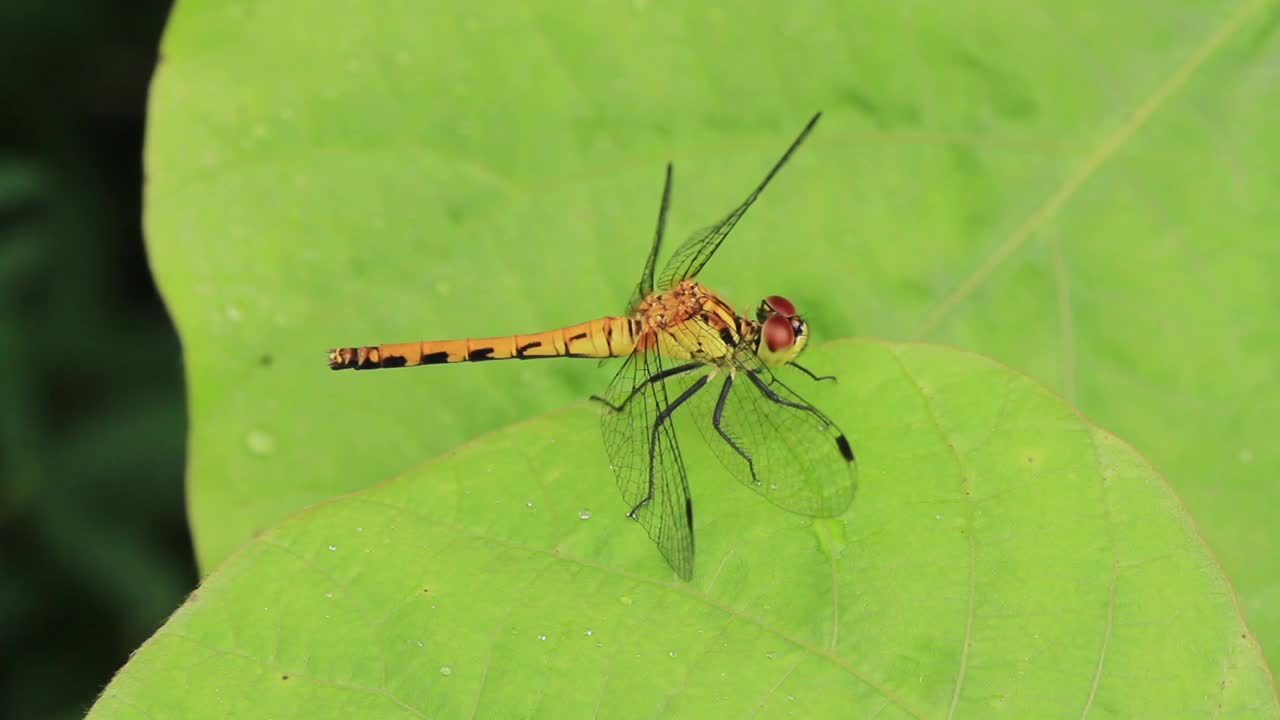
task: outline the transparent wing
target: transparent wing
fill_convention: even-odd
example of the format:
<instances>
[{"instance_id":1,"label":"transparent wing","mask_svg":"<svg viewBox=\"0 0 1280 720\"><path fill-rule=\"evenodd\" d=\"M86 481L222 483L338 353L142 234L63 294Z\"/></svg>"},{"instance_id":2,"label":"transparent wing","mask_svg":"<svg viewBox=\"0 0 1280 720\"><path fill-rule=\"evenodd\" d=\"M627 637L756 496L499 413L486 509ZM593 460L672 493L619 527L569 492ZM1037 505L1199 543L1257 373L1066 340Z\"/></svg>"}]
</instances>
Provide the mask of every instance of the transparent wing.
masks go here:
<instances>
[{"instance_id":1,"label":"transparent wing","mask_svg":"<svg viewBox=\"0 0 1280 720\"><path fill-rule=\"evenodd\" d=\"M850 506L856 490L857 468L850 444L836 424L781 382L754 353L743 347L734 354L732 376L722 370L723 380L691 400L689 411L718 458L739 481L785 510L809 516L828 517L840 515Z\"/></svg>"},{"instance_id":2,"label":"transparent wing","mask_svg":"<svg viewBox=\"0 0 1280 720\"><path fill-rule=\"evenodd\" d=\"M624 313L630 314L641 301L654 290L654 280L657 258L659 254L664 236L673 183L673 165L668 162L654 239L647 257L641 278L632 294Z\"/></svg>"},{"instance_id":3,"label":"transparent wing","mask_svg":"<svg viewBox=\"0 0 1280 720\"><path fill-rule=\"evenodd\" d=\"M665 266L657 284L658 289L668 289L682 280L696 276L714 254L720 245L759 196L802 143L821 117L817 112L761 182L743 202L718 223L695 233L676 250Z\"/></svg>"},{"instance_id":4,"label":"transparent wing","mask_svg":"<svg viewBox=\"0 0 1280 720\"><path fill-rule=\"evenodd\" d=\"M681 402L697 393L697 389L679 394L674 403L669 401L665 380L674 376L700 372L701 366L692 363L664 368L662 358L655 352L637 352L629 356L605 392L602 427L606 451L630 515L641 524L669 564L683 580L691 580L694 562L693 509L683 462L669 416Z\"/></svg>"}]
</instances>

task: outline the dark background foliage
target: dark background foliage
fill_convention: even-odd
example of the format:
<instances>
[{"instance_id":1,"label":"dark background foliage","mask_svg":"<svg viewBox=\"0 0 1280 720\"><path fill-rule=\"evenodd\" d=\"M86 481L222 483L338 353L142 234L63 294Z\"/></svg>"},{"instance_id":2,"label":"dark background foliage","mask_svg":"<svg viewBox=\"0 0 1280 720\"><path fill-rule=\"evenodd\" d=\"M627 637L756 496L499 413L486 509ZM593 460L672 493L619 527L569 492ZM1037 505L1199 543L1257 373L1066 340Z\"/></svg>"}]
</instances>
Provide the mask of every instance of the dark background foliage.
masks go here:
<instances>
[{"instance_id":1,"label":"dark background foliage","mask_svg":"<svg viewBox=\"0 0 1280 720\"><path fill-rule=\"evenodd\" d=\"M92 0L49 4L19 1L0 4L0 289L0 523L0 718L79 718L111 676L190 591L196 580L182 502L185 420L180 346L148 273L141 230L141 163L147 91L169 3Z\"/></svg>"}]
</instances>

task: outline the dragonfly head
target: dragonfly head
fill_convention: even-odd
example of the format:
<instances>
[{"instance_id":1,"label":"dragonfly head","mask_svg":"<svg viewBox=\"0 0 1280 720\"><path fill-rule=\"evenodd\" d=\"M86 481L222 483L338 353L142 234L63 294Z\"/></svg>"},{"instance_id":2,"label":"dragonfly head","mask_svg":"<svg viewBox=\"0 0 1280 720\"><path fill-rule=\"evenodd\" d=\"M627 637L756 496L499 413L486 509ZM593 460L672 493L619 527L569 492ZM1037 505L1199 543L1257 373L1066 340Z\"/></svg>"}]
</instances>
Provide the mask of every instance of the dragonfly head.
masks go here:
<instances>
[{"instance_id":1,"label":"dragonfly head","mask_svg":"<svg viewBox=\"0 0 1280 720\"><path fill-rule=\"evenodd\" d=\"M762 326L756 352L768 367L779 367L795 360L803 349L808 339L806 324L799 316L794 305L788 299L776 295L765 298L757 309L757 319Z\"/></svg>"}]
</instances>

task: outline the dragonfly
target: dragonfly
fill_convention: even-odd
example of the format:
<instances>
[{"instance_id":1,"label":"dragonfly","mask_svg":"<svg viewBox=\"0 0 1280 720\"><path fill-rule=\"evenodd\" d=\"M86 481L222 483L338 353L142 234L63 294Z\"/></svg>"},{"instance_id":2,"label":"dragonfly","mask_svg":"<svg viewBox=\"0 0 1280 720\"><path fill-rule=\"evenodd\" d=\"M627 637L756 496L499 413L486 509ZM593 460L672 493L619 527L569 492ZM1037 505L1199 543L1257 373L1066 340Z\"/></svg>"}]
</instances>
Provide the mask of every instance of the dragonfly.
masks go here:
<instances>
[{"instance_id":1,"label":"dragonfly","mask_svg":"<svg viewBox=\"0 0 1280 720\"><path fill-rule=\"evenodd\" d=\"M836 379L819 375L795 361L807 345L810 330L792 302L779 295L769 295L751 312L737 313L731 304L695 278L816 125L822 114L817 113L745 200L715 224L696 232L675 250L659 274L655 270L665 234L673 184L673 164L667 164L655 235L625 315L607 316L543 332L496 337L441 340L335 348L328 352L329 368L358 370L508 359L575 358L626 358L603 395L591 397L602 405L602 428L605 450L631 518L639 522L680 579L692 580L695 554L693 499L673 422L676 412L693 419L718 459L737 480L783 510L810 517L835 517L849 509L857 486L857 464L851 444L835 422L783 382L779 371L792 369L814 381Z\"/></svg>"}]
</instances>

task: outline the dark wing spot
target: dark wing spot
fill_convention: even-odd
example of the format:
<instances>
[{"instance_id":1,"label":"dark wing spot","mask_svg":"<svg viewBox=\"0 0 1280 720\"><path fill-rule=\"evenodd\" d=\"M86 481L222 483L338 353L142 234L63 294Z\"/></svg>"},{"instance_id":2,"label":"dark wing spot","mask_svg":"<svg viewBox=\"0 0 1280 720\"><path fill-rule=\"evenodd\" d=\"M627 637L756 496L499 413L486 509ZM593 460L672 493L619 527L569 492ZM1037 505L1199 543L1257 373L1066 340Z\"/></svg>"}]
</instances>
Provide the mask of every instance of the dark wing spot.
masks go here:
<instances>
[{"instance_id":1,"label":"dark wing spot","mask_svg":"<svg viewBox=\"0 0 1280 720\"><path fill-rule=\"evenodd\" d=\"M727 327L720 327L719 334L721 339L726 345L732 347L735 343L734 333Z\"/></svg>"},{"instance_id":2,"label":"dark wing spot","mask_svg":"<svg viewBox=\"0 0 1280 720\"><path fill-rule=\"evenodd\" d=\"M686 517L687 525L692 533L693 528L693 510L691 498L686 497Z\"/></svg>"},{"instance_id":3,"label":"dark wing spot","mask_svg":"<svg viewBox=\"0 0 1280 720\"><path fill-rule=\"evenodd\" d=\"M492 359L491 356L495 349L491 347L484 347L482 348L477 348L469 352L468 357L468 361L476 361Z\"/></svg>"},{"instance_id":4,"label":"dark wing spot","mask_svg":"<svg viewBox=\"0 0 1280 720\"><path fill-rule=\"evenodd\" d=\"M518 347L516 351L517 357L523 357L528 350L542 346L542 341L532 341Z\"/></svg>"},{"instance_id":5,"label":"dark wing spot","mask_svg":"<svg viewBox=\"0 0 1280 720\"><path fill-rule=\"evenodd\" d=\"M853 451L844 435L841 435L836 438L836 443L839 450L844 459L849 462L853 462L855 458Z\"/></svg>"},{"instance_id":6,"label":"dark wing spot","mask_svg":"<svg viewBox=\"0 0 1280 720\"><path fill-rule=\"evenodd\" d=\"M382 358L381 367L386 368L404 367L407 363L406 357L399 355L387 355Z\"/></svg>"},{"instance_id":7,"label":"dark wing spot","mask_svg":"<svg viewBox=\"0 0 1280 720\"><path fill-rule=\"evenodd\" d=\"M436 352L423 354L420 358L420 364L440 364L448 362L449 355L447 351L440 351Z\"/></svg>"}]
</instances>

